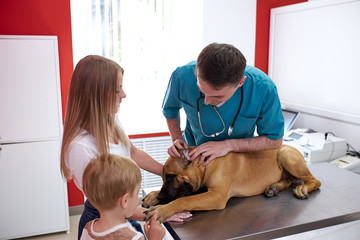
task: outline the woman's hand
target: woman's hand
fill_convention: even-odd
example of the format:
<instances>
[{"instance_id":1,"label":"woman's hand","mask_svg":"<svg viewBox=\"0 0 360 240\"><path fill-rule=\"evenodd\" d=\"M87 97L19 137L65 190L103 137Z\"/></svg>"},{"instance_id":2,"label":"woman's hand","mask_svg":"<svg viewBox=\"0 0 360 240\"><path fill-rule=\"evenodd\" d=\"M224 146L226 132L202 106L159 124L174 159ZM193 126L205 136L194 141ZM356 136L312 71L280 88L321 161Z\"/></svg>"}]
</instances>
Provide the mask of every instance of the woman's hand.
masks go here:
<instances>
[{"instance_id":1,"label":"woman's hand","mask_svg":"<svg viewBox=\"0 0 360 240\"><path fill-rule=\"evenodd\" d=\"M153 216L149 221L145 223L144 228L145 234L149 240L158 240L156 239L162 240L165 235L165 230L164 228L158 220L157 222L158 213L156 210Z\"/></svg>"},{"instance_id":2,"label":"woman's hand","mask_svg":"<svg viewBox=\"0 0 360 240\"><path fill-rule=\"evenodd\" d=\"M207 142L202 144L195 149L189 153L190 160L192 161L200 155L201 155L200 159L198 163L200 165L204 166L204 167L210 163L213 159L224 156L231 151L230 146L227 144L226 139L225 141L221 141L215 142L216 141L211 142Z\"/></svg>"},{"instance_id":3,"label":"woman's hand","mask_svg":"<svg viewBox=\"0 0 360 240\"><path fill-rule=\"evenodd\" d=\"M193 215L190 212L186 211L178 213L177 213L172 216L165 221L168 222L183 222L185 218L186 219L189 218Z\"/></svg>"}]
</instances>

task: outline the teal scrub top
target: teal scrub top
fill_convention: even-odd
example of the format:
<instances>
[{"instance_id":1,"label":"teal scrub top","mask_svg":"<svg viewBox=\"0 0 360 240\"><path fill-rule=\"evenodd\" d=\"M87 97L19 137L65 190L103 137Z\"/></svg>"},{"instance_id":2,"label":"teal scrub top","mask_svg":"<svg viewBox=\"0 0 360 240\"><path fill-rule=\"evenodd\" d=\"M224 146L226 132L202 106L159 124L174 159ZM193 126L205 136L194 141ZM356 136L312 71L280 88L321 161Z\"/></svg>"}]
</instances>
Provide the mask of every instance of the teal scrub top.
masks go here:
<instances>
[{"instance_id":1,"label":"teal scrub top","mask_svg":"<svg viewBox=\"0 0 360 240\"><path fill-rule=\"evenodd\" d=\"M183 136L189 146L197 146L209 141L221 141L227 139L249 138L254 137L255 127L259 136L263 135L272 140L277 140L283 137L284 129L284 121L280 102L276 87L273 81L262 71L254 67L246 66L244 76L247 77L243 85L243 92L244 94L242 107L236 120L231 136L228 136L228 129L231 125L234 119L239 107L241 99L241 88L237 89L233 96L217 109L223 120L225 125L225 131L216 137L207 137L202 134L199 123L197 108L197 100L200 96L200 92L197 86L197 80L195 72L196 65L196 61L192 61L186 65L179 67L173 72L168 84L162 107L162 111L166 119L172 119L177 117L181 108L183 108L186 114L186 125ZM204 105L204 97L199 100L201 122L204 133L208 135L222 131L223 127L221 120L211 105Z\"/></svg>"}]
</instances>

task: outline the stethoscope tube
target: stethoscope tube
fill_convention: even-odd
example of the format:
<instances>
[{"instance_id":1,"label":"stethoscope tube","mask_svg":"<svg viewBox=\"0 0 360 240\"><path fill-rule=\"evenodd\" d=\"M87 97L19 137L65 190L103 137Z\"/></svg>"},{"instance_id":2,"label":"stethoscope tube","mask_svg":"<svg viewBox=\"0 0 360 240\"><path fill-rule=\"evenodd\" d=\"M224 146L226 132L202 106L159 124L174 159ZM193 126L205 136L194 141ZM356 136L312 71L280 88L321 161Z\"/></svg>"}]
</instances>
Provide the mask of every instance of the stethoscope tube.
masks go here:
<instances>
[{"instance_id":1,"label":"stethoscope tube","mask_svg":"<svg viewBox=\"0 0 360 240\"><path fill-rule=\"evenodd\" d=\"M200 113L200 107L199 102L201 98L205 98L205 95L204 97L200 91L200 96L197 100L197 106L198 118L200 127L202 134L206 137L215 137L223 133L225 129L225 125L223 120L221 116L215 106L212 106L218 115L222 123L223 127L222 131L210 135L206 135L203 130L202 127ZM241 86L241 99L239 107L237 112L235 116L231 125L228 130L228 136L231 136L237 118L242 107L243 101L243 86Z\"/></svg>"}]
</instances>

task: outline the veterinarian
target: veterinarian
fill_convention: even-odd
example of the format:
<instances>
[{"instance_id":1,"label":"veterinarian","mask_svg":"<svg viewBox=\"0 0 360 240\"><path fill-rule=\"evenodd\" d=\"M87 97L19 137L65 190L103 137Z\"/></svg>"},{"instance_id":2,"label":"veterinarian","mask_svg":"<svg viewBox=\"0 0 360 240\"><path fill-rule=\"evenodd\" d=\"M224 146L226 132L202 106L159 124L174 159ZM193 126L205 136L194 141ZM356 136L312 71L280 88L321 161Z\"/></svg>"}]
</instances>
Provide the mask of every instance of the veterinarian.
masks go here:
<instances>
[{"instance_id":1,"label":"veterinarian","mask_svg":"<svg viewBox=\"0 0 360 240\"><path fill-rule=\"evenodd\" d=\"M246 65L246 60L242 53L232 45L212 43L202 50L197 60L177 68L171 75L162 105L162 110L166 120L173 143L167 152L174 157L180 157L178 149L186 149L190 146L198 146L186 156L192 161L201 154L199 164L205 166L214 159L225 155L229 152L244 152L262 150L275 149L281 146L284 129L284 121L280 102L275 83L262 71L254 67ZM187 117L185 131L181 134L179 111L182 107ZM253 136L256 130L259 136Z\"/></svg>"},{"instance_id":2,"label":"veterinarian","mask_svg":"<svg viewBox=\"0 0 360 240\"><path fill-rule=\"evenodd\" d=\"M79 61L72 75L66 110L63 137L61 151L61 170L64 177L69 180L73 177L77 187L82 191L82 177L85 168L92 158L100 154L104 154L108 153L125 156L134 160L139 167L160 176L163 166L147 154L133 145L124 131L116 120L116 115L119 110L121 101L126 95L122 87L124 70L118 64L113 61L100 56L87 56ZM98 210L86 199L83 212L79 222L78 238L80 239L83 229L87 222L100 217ZM144 220L145 214L144 215L145 208L138 207L130 219L131 224L139 231L142 232L141 225L137 222L131 220ZM180 221L184 218L189 217L190 213L186 212L172 216L172 221Z\"/></svg>"}]
</instances>

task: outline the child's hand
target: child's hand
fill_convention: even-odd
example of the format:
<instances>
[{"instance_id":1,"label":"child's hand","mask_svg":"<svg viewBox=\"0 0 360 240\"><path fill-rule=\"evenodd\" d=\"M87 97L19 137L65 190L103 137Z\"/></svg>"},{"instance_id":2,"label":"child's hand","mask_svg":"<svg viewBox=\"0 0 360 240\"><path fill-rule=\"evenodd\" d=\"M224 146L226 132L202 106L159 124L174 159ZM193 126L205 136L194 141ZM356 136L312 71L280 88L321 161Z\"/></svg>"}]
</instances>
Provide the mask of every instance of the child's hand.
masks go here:
<instances>
[{"instance_id":1,"label":"child's hand","mask_svg":"<svg viewBox=\"0 0 360 240\"><path fill-rule=\"evenodd\" d=\"M150 220L151 221L146 222L144 226L144 230L146 235L149 240L152 240L163 239L163 238L165 234L165 230L158 220L156 220L158 216L158 211L156 211Z\"/></svg>"}]
</instances>

